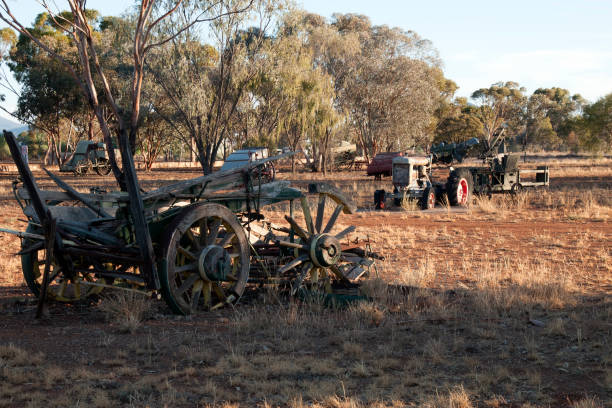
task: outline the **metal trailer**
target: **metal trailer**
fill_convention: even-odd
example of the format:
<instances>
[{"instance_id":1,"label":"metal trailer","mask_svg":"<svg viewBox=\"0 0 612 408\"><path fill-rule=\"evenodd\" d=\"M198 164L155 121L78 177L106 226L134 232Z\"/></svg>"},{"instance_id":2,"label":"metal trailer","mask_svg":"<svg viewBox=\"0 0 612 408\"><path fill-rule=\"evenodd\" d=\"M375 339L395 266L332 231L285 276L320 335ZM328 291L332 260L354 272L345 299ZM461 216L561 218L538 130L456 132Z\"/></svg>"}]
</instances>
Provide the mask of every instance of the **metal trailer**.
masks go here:
<instances>
[{"instance_id":1,"label":"metal trailer","mask_svg":"<svg viewBox=\"0 0 612 408\"><path fill-rule=\"evenodd\" d=\"M464 167L457 169L463 176L467 178L467 182L471 183L470 190L475 194L483 194L490 195L500 193L516 193L525 188L545 187L549 185L549 170L548 166L538 166L537 169L520 169L518 166L519 154L504 154L498 155L489 161L489 166L485 167ZM527 180L523 177L527 174L535 174L535 181Z\"/></svg>"},{"instance_id":2,"label":"metal trailer","mask_svg":"<svg viewBox=\"0 0 612 408\"><path fill-rule=\"evenodd\" d=\"M308 194L292 187L286 181L262 182L262 169L266 163L280 157L267 159L238 168L175 183L144 193L140 193L131 155L123 155L123 168L128 192L106 192L79 193L55 175L46 171L62 191L41 191L27 165L21 159L13 133L3 132L21 177L13 183L15 196L29 222L25 232L2 230L20 236L22 240L20 255L24 277L29 288L39 299L38 316L46 299L69 302L81 300L99 294L105 287L160 293L173 312L183 314L212 309L237 302L249 283L281 285L293 294L316 293L328 299L338 292L350 296L358 296L357 282L367 274L379 256L371 252L369 242L348 239L356 227L350 226L339 232L334 228L341 213L351 213L356 209L337 189L324 184L310 184ZM267 205L289 202L289 214L284 216L287 225L277 225L265 219L260 211ZM309 201L314 196L317 209L313 213ZM294 214L294 206L302 213Z\"/></svg>"}]
</instances>

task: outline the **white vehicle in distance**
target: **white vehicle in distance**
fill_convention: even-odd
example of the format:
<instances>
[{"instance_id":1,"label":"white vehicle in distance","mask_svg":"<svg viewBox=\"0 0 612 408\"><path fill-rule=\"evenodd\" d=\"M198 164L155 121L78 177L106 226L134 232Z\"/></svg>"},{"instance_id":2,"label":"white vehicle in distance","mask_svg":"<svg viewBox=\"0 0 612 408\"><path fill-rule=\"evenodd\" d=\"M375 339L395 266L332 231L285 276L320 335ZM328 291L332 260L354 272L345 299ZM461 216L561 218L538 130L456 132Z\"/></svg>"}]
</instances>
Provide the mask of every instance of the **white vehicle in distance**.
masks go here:
<instances>
[{"instance_id":1,"label":"white vehicle in distance","mask_svg":"<svg viewBox=\"0 0 612 408\"><path fill-rule=\"evenodd\" d=\"M237 150L231 153L226 159L220 170L221 171L242 167L250 163L255 163L258 161L268 158L269 156L268 148L260 147L254 147L252 148ZM275 170L271 162L267 162L264 166L261 176L263 182L270 182L274 180L275 176Z\"/></svg>"}]
</instances>

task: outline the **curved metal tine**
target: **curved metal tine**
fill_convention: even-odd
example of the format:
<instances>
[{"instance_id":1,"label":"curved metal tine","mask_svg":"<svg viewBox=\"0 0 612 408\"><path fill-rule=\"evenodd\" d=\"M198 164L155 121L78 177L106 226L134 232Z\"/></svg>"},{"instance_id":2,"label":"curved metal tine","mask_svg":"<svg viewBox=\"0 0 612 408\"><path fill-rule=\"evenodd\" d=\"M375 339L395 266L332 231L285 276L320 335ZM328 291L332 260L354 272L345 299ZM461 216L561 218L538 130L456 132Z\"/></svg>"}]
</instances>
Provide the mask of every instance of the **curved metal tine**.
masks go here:
<instances>
[{"instance_id":1,"label":"curved metal tine","mask_svg":"<svg viewBox=\"0 0 612 408\"><path fill-rule=\"evenodd\" d=\"M177 290L177 294L181 295L196 283L196 281L200 278L199 274L195 273L194 273L184 280L180 287Z\"/></svg>"},{"instance_id":2,"label":"curved metal tine","mask_svg":"<svg viewBox=\"0 0 612 408\"><path fill-rule=\"evenodd\" d=\"M215 244L216 240L218 236L220 227L222 222L221 218L217 218L213 223L210 228L209 234L206 239L206 246Z\"/></svg>"},{"instance_id":3,"label":"curved metal tine","mask_svg":"<svg viewBox=\"0 0 612 408\"><path fill-rule=\"evenodd\" d=\"M340 213L343 209L344 208L343 204L338 204L335 209L330 218L323 232L324 233L329 233L333 227Z\"/></svg>"},{"instance_id":4,"label":"curved metal tine","mask_svg":"<svg viewBox=\"0 0 612 408\"><path fill-rule=\"evenodd\" d=\"M182 254L187 257L193 260L197 260L197 257L189 251L183 247L179 245L177 247L177 252Z\"/></svg>"},{"instance_id":5,"label":"curved metal tine","mask_svg":"<svg viewBox=\"0 0 612 408\"><path fill-rule=\"evenodd\" d=\"M311 262L307 262L303 267L294 287L292 288L291 295L294 296L302 285L303 282L305 278L312 269L313 268L313 264Z\"/></svg>"},{"instance_id":6,"label":"curved metal tine","mask_svg":"<svg viewBox=\"0 0 612 408\"><path fill-rule=\"evenodd\" d=\"M226 231L226 235L225 236L219 244L219 246L223 248L229 244L230 244L236 235L234 231Z\"/></svg>"},{"instance_id":7,"label":"curved metal tine","mask_svg":"<svg viewBox=\"0 0 612 408\"><path fill-rule=\"evenodd\" d=\"M286 272L297 266L298 266L309 258L309 255L302 255L300 256L284 266L278 270L278 274L281 274Z\"/></svg>"},{"instance_id":8,"label":"curved metal tine","mask_svg":"<svg viewBox=\"0 0 612 408\"><path fill-rule=\"evenodd\" d=\"M203 285L203 281L200 280L196 282L195 283L192 290L192 296L190 304L192 312L193 311L197 310L197 308L200 296L202 292Z\"/></svg>"},{"instance_id":9,"label":"curved metal tine","mask_svg":"<svg viewBox=\"0 0 612 408\"><path fill-rule=\"evenodd\" d=\"M339 233L335 236L337 239L341 239L345 236L354 231L357 228L354 226L350 226L348 227Z\"/></svg>"},{"instance_id":10,"label":"curved metal tine","mask_svg":"<svg viewBox=\"0 0 612 408\"><path fill-rule=\"evenodd\" d=\"M314 234L314 226L311 214L309 205L307 200L306 197L302 197L301 196L300 201L304 216L307 229L310 234Z\"/></svg>"},{"instance_id":11,"label":"curved metal tine","mask_svg":"<svg viewBox=\"0 0 612 408\"><path fill-rule=\"evenodd\" d=\"M308 235L297 223L292 217L285 215L285 219L289 222L293 230L298 236L304 240L308 240Z\"/></svg>"},{"instance_id":12,"label":"curved metal tine","mask_svg":"<svg viewBox=\"0 0 612 408\"><path fill-rule=\"evenodd\" d=\"M316 217L316 222L315 229L317 233L321 233L321 231L325 209L326 199L326 195L324 194L320 194L319 196L319 200Z\"/></svg>"}]
</instances>

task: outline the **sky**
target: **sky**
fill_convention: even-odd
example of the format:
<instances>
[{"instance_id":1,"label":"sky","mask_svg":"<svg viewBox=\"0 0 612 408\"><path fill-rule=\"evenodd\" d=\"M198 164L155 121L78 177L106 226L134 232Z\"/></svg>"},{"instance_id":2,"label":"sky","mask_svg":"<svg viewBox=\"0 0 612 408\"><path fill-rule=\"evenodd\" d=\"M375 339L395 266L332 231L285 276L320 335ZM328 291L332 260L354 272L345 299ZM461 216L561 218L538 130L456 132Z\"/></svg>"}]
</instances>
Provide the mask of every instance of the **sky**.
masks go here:
<instances>
[{"instance_id":1,"label":"sky","mask_svg":"<svg viewBox=\"0 0 612 408\"><path fill-rule=\"evenodd\" d=\"M375 25L386 25L414 31L424 38L430 39L442 58L445 76L459 85L457 95L468 97L474 91L500 81L514 81L525 87L529 93L541 87L560 87L581 95L592 102L612 91L612 0L516 0L510 1L480 0L419 0L296 0L299 7L329 18L335 13L355 13L367 15ZM35 0L8 0L9 5L17 17L30 25L36 14L43 10ZM89 0L87 6L98 10L104 15L118 15L133 1L122 0ZM9 97L7 104L15 104ZM57 0L55 4L62 5L62 0Z\"/></svg>"}]
</instances>

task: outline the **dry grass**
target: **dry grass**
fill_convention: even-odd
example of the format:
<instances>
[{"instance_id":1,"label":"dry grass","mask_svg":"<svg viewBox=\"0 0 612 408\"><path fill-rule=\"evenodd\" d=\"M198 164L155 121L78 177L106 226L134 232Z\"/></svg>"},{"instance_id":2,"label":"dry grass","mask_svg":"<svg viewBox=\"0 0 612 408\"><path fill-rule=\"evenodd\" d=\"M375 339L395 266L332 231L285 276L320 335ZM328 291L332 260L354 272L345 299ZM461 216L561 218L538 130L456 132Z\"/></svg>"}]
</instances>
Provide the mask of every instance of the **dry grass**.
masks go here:
<instances>
[{"instance_id":1,"label":"dry grass","mask_svg":"<svg viewBox=\"0 0 612 408\"><path fill-rule=\"evenodd\" d=\"M134 291L116 290L115 292L106 296L99 305L100 310L104 313L108 322L116 326L120 332L127 333L134 333L141 325L143 321L152 310L152 302L145 294Z\"/></svg>"},{"instance_id":2,"label":"dry grass","mask_svg":"<svg viewBox=\"0 0 612 408\"><path fill-rule=\"evenodd\" d=\"M1 309L0 354L0 406L273 407L377 408L382 407L607 407L612 379L611 329L612 237L609 227L611 203L606 190L567 189L562 191L526 192L514 198L498 196L478 202L465 214L448 209L440 213L364 212L340 219L341 226L357 225L361 234L372 237L373 247L387 257L379 265L380 278L371 277L361 288L371 299L343 308L327 309L319 302L287 302L272 288L256 299L245 299L235 308L183 318L172 317L161 303L122 291L101 301L111 329L93 314L69 306L52 311L51 322L40 326L12 309ZM360 178L346 178L335 183L367 208L374 190L390 183L386 181L364 185ZM0 273L15 273L13 284L21 283L18 261L6 256ZM17 211L6 209L8 224L20 230ZM268 215L280 222L287 209L285 203ZM7 239L1 243L17 252L18 240Z\"/></svg>"}]
</instances>

